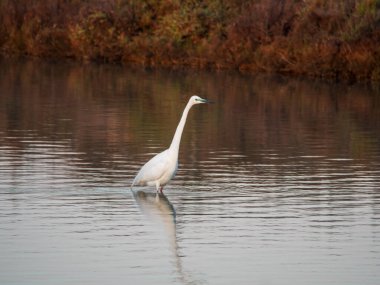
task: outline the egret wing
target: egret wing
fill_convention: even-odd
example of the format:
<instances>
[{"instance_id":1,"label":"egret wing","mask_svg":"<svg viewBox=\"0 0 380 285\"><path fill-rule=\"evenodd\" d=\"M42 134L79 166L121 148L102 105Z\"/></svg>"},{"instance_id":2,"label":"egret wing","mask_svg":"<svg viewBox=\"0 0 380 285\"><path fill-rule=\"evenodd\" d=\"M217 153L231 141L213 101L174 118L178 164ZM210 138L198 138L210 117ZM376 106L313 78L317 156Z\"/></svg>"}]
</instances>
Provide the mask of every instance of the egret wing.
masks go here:
<instances>
[{"instance_id":1,"label":"egret wing","mask_svg":"<svg viewBox=\"0 0 380 285\"><path fill-rule=\"evenodd\" d=\"M156 181L157 180L167 171L168 165L168 160L167 150L165 151L160 153L155 156L146 163L140 170L136 176L134 180L132 185L147 185L148 182Z\"/></svg>"}]
</instances>

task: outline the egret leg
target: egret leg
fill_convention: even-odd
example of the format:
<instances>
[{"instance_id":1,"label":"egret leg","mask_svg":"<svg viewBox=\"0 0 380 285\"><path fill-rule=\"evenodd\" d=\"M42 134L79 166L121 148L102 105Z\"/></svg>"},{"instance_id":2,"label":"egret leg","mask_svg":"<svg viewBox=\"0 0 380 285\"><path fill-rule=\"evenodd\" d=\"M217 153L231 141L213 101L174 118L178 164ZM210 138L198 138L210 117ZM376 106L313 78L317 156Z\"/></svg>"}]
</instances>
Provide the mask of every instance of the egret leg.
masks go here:
<instances>
[{"instance_id":1,"label":"egret leg","mask_svg":"<svg viewBox=\"0 0 380 285\"><path fill-rule=\"evenodd\" d=\"M157 181L155 182L156 186L156 191L157 193L161 192L162 194L162 189L161 191L162 188L159 183L159 181Z\"/></svg>"},{"instance_id":2,"label":"egret leg","mask_svg":"<svg viewBox=\"0 0 380 285\"><path fill-rule=\"evenodd\" d=\"M163 186L160 186L159 190L162 195L163 193Z\"/></svg>"}]
</instances>

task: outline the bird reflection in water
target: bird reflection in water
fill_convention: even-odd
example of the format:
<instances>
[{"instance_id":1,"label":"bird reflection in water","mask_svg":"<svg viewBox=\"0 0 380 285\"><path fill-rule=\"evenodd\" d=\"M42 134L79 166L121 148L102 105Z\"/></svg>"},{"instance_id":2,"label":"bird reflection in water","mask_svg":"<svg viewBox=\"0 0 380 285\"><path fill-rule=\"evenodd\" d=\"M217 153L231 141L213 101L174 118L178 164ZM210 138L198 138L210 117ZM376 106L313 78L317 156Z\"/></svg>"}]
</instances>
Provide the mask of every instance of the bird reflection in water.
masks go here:
<instances>
[{"instance_id":1,"label":"bird reflection in water","mask_svg":"<svg viewBox=\"0 0 380 285\"><path fill-rule=\"evenodd\" d=\"M150 219L156 224L162 226L168 238L175 260L176 271L177 271L180 279L183 284L200 284L192 280L189 275L184 272L178 246L176 229L177 225L176 220L176 213L175 209L173 205L166 196L162 193L157 193L147 192L140 190L136 191L132 190L133 195L136 202L140 210L144 215Z\"/></svg>"}]
</instances>

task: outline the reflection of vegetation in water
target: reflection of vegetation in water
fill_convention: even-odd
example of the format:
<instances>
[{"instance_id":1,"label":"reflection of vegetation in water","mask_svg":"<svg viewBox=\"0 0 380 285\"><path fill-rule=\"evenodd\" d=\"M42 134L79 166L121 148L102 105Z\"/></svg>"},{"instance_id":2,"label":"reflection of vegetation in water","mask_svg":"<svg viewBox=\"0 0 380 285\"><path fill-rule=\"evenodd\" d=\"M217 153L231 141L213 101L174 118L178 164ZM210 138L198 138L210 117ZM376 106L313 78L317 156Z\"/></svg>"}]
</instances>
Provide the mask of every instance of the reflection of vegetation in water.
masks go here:
<instances>
[{"instance_id":1,"label":"reflection of vegetation in water","mask_svg":"<svg viewBox=\"0 0 380 285\"><path fill-rule=\"evenodd\" d=\"M266 71L273 71L352 80L380 80L380 60L378 51L379 41L378 35L379 31L380 0L313 0L309 1L273 0L244 1L236 0L175 1L164 1L96 0L92 1L60 0L51 1L37 0L2 0L0 4L0 47L4 53L54 57L73 57L86 60L133 62L144 65L181 65L222 68L237 68L241 70Z\"/></svg>"},{"instance_id":2,"label":"reflection of vegetation in water","mask_svg":"<svg viewBox=\"0 0 380 285\"><path fill-rule=\"evenodd\" d=\"M304 80L294 80L261 76L247 77L226 73L212 74L205 72L195 73L177 72L153 72L138 70L127 70L120 67L101 65L43 64L37 62L16 63L7 61L0 65L0 84L2 92L0 99L0 132L6 135L11 129L33 130L39 138L69 141L73 149L98 165L107 163L113 155L127 157L138 162L137 153L146 155L145 159L160 151L169 144L185 103L193 92L209 97L218 103L203 110L195 110L197 114L190 117L187 123L193 127L184 131L182 144L199 151L184 152L181 147L182 162L201 161L209 158L209 150L228 149L238 149L249 157L254 149L271 148L295 145L311 155L335 156L339 152L371 160L369 148L378 148L376 140L368 140L361 134L370 132L373 137L379 137L380 124L379 120L380 98L376 93L358 86L347 87L342 85L326 84ZM314 149L307 143L310 139L324 147ZM290 152L285 147L282 152Z\"/></svg>"}]
</instances>

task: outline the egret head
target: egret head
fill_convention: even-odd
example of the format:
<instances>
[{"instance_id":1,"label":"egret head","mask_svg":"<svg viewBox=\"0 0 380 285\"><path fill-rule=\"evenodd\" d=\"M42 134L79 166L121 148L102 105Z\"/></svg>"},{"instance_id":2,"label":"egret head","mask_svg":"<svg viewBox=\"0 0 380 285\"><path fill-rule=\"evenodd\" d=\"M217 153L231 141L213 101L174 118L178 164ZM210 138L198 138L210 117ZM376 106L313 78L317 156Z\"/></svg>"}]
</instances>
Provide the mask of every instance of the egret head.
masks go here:
<instances>
[{"instance_id":1,"label":"egret head","mask_svg":"<svg viewBox=\"0 0 380 285\"><path fill-rule=\"evenodd\" d=\"M210 102L206 99L204 99L196 95L195 95L191 97L190 100L192 103L193 104L209 103Z\"/></svg>"}]
</instances>

